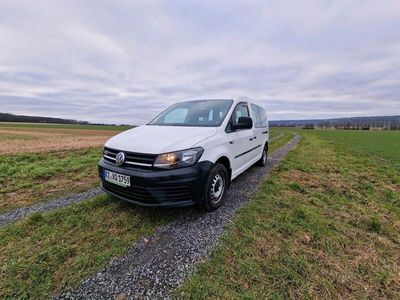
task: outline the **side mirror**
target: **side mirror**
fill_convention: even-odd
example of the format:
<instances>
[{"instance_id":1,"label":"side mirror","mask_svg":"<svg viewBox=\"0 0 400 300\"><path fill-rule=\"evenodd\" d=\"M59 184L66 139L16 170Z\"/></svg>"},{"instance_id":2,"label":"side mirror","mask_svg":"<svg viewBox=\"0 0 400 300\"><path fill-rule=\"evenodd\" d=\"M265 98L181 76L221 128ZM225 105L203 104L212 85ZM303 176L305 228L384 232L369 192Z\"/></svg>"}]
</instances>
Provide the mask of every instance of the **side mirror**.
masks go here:
<instances>
[{"instance_id":1,"label":"side mirror","mask_svg":"<svg viewBox=\"0 0 400 300\"><path fill-rule=\"evenodd\" d=\"M237 123L232 125L232 129L234 130L243 129L251 129L253 126L253 122L251 118L249 117L239 117L238 121Z\"/></svg>"}]
</instances>

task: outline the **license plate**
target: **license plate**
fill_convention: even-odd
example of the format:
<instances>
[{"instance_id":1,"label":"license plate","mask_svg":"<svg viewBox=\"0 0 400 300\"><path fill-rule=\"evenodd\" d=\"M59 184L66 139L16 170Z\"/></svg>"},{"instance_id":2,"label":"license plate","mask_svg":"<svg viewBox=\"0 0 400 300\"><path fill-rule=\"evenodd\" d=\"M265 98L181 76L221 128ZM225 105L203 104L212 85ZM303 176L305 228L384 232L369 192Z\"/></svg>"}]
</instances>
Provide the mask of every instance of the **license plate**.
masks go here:
<instances>
[{"instance_id":1,"label":"license plate","mask_svg":"<svg viewBox=\"0 0 400 300\"><path fill-rule=\"evenodd\" d=\"M124 187L130 186L130 176L128 176L120 174L106 170L104 170L104 180Z\"/></svg>"}]
</instances>

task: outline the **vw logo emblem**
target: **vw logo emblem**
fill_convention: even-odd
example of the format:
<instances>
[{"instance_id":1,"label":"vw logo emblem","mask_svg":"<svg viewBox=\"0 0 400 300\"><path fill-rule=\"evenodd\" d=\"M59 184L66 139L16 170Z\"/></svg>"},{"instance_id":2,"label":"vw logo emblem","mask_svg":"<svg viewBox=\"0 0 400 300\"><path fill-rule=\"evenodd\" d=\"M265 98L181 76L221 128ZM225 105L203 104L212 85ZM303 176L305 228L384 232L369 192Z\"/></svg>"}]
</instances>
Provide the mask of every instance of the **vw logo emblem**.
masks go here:
<instances>
[{"instance_id":1,"label":"vw logo emblem","mask_svg":"<svg viewBox=\"0 0 400 300\"><path fill-rule=\"evenodd\" d=\"M123 152L119 152L116 156L116 160L115 161L118 166L120 166L124 163L125 159L125 154Z\"/></svg>"}]
</instances>

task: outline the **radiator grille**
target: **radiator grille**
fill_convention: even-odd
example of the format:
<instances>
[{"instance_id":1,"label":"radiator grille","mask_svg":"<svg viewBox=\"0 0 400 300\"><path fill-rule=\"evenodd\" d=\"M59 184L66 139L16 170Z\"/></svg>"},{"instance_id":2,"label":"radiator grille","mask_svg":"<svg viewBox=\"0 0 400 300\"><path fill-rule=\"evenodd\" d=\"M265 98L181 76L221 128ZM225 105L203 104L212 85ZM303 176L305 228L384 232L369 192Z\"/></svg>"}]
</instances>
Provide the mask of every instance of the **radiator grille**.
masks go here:
<instances>
[{"instance_id":1,"label":"radiator grille","mask_svg":"<svg viewBox=\"0 0 400 300\"><path fill-rule=\"evenodd\" d=\"M115 160L116 156L119 152L123 152L125 155L125 162L120 167L132 168L137 169L137 168L142 169L153 169L153 164L157 156L157 155L153 154L149 154L129 152L108 148L104 148L103 157L106 161L110 163L115 164Z\"/></svg>"}]
</instances>

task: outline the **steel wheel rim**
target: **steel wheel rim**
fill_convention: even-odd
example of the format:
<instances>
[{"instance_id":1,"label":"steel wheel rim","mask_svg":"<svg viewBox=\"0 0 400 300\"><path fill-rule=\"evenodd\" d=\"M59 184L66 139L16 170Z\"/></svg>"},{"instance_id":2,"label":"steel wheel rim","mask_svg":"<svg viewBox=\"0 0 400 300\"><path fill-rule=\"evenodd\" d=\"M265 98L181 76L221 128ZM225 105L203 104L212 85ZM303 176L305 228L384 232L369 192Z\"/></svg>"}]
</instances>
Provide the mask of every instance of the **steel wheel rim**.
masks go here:
<instances>
[{"instance_id":1,"label":"steel wheel rim","mask_svg":"<svg viewBox=\"0 0 400 300\"><path fill-rule=\"evenodd\" d=\"M219 173L215 175L212 181L211 189L210 191L211 195L211 199L214 204L218 203L222 198L224 192L225 186L225 182L221 174L219 174Z\"/></svg>"}]
</instances>

